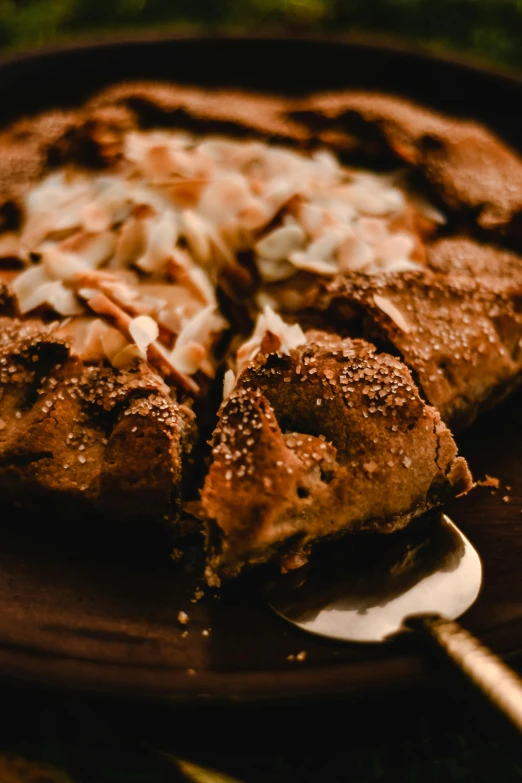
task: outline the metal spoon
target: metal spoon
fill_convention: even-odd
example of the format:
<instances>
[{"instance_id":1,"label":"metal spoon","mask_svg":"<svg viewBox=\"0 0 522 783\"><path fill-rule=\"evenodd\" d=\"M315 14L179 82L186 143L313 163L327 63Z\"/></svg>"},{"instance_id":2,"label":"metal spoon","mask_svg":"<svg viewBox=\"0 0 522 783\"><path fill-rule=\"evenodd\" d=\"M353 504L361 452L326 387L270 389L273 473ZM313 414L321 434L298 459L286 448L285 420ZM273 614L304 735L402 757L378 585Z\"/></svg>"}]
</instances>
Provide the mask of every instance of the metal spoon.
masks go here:
<instances>
[{"instance_id":1,"label":"metal spoon","mask_svg":"<svg viewBox=\"0 0 522 783\"><path fill-rule=\"evenodd\" d=\"M276 579L267 586L267 599L272 608L283 618L307 632L333 639L352 642L385 642L404 632L415 631L427 634L495 706L522 732L522 680L488 649L455 622L475 601L480 591L482 579L482 566L478 554L469 541L445 514L436 514L415 522L404 531L388 536L362 536L315 556L307 566Z\"/></svg>"}]
</instances>

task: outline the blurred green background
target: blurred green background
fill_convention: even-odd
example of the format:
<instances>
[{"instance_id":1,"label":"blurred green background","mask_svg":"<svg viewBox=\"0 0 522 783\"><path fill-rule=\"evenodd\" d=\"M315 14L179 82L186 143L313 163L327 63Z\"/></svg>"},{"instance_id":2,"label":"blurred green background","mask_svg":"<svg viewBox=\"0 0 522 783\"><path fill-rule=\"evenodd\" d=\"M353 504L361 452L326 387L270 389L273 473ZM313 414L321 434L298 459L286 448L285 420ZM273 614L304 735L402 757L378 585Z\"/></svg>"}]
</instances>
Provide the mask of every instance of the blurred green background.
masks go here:
<instances>
[{"instance_id":1,"label":"blurred green background","mask_svg":"<svg viewBox=\"0 0 522 783\"><path fill-rule=\"evenodd\" d=\"M522 69L522 0L0 0L0 46L3 50L27 48L82 37L141 29L165 30L168 25L189 31L210 30L229 30L255 32L267 29L301 33L354 32L372 33L399 38L439 49L471 54L499 64Z\"/></svg>"}]
</instances>

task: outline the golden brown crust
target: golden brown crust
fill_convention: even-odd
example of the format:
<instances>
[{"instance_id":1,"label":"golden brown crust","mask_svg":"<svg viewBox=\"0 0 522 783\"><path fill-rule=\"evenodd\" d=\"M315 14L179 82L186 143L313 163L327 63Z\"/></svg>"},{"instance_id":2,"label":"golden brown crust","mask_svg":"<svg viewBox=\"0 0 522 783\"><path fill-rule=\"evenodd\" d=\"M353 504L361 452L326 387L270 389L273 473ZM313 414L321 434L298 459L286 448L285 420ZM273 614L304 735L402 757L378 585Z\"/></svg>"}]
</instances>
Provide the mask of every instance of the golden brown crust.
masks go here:
<instances>
[{"instance_id":1,"label":"golden brown crust","mask_svg":"<svg viewBox=\"0 0 522 783\"><path fill-rule=\"evenodd\" d=\"M308 131L285 116L285 103L281 98L249 94L238 91L206 90L159 83L134 82L105 89L77 112L52 111L18 121L0 134L0 205L15 200L20 193L41 177L47 168L69 162L95 167L114 164L119 158L124 133L133 128L160 126L184 128L233 135L248 133L272 140L285 140L295 142L308 139Z\"/></svg>"},{"instance_id":2,"label":"golden brown crust","mask_svg":"<svg viewBox=\"0 0 522 783\"><path fill-rule=\"evenodd\" d=\"M355 141L365 143L375 150L385 149L420 172L441 201L452 210L465 213L482 228L501 232L513 236L520 237L522 209L522 162L519 156L492 133L478 123L450 118L402 99L384 95L352 91L314 96L295 108L291 115L294 120L300 120L320 138L331 139L333 130L339 142L352 147Z\"/></svg>"},{"instance_id":3,"label":"golden brown crust","mask_svg":"<svg viewBox=\"0 0 522 783\"><path fill-rule=\"evenodd\" d=\"M251 133L267 138L293 141L308 140L309 136L307 129L291 119L288 113L288 101L278 96L234 90L196 88L165 83L135 82L111 87L99 94L88 104L87 109L97 111L100 107L116 106L132 113L136 123L143 127L151 126L184 127L198 131L224 133L228 135Z\"/></svg>"},{"instance_id":4,"label":"golden brown crust","mask_svg":"<svg viewBox=\"0 0 522 783\"><path fill-rule=\"evenodd\" d=\"M457 225L469 235L488 236L488 243L460 235L438 240L426 247L428 271L384 278L346 277L324 287L313 309L323 320L337 308L335 324L353 335L359 327L352 316L363 314L363 336L395 349L414 374L426 399L449 421L461 426L516 385L522 369L520 295L521 257L498 246L504 235L515 241L520 234L522 203L522 163L519 156L479 124L451 119L398 98L352 91L293 100L227 91L138 83L106 89L77 112L54 112L20 122L0 134L0 225L16 220L19 194L51 167L69 162L92 167L112 166L120 158L124 135L130 128L182 127L201 132L248 135L309 148L326 142L334 148L383 156L412 168L451 220L446 231ZM291 552L330 532L316 523L332 514L334 530L370 527L379 520L386 530L398 527L445 496L470 486L465 462L455 459L455 445L436 412L422 402L407 370L398 360L373 353L367 344L355 341L357 361L377 376L386 367L411 386L411 398L398 408L399 431L389 434L389 444L403 449L411 464L393 472L371 445L384 434L386 415L373 416L359 380L355 386L363 407L355 412L338 392L319 406L315 404L347 364L331 356L336 349L322 336L314 343L321 369L334 375L297 382L297 360L275 359L268 376L267 366L256 365L242 375L234 396L225 404L216 436L217 446L226 433L251 454L257 470L230 492L225 462L217 453L202 497L211 529L219 531L224 552L216 553L213 568L230 573L240 568L247 557L264 560L271 554L270 534L276 551L296 533L300 541L287 547ZM0 482L13 496L27 486L36 496L53 494L79 504L85 497L91 505L119 515L170 514L178 504L181 469L191 429L160 378L142 365L136 374L78 367L61 342L37 328L31 339L53 355L66 351L59 373L60 385L81 374L84 390L79 398L53 404L51 418L35 413L51 392L43 385L37 403L23 410L19 426L10 419L16 401L36 388L34 372L17 386L9 376L6 381L6 411ZM66 448L57 437L79 414L93 441L85 444L92 461L57 470ZM225 423L242 415L241 405L262 423L249 446L244 431ZM341 476L325 483L321 478L321 461L313 460L302 437L325 452L323 474ZM109 380L118 384L118 407L96 391ZM106 445L97 430L95 411L112 421ZM374 493L376 471L363 468L376 462L388 492ZM291 480L274 470L274 459L296 470ZM344 422L349 442L336 442L338 422ZM30 327L3 321L5 335ZM294 373L291 383L276 382L286 371ZM131 450L142 455L136 463L125 458ZM336 411L330 432L327 410ZM59 425L53 431L48 423L56 414ZM315 425L305 425L312 411ZM310 493L299 498L298 486ZM309 534L298 526L309 523Z\"/></svg>"},{"instance_id":5,"label":"golden brown crust","mask_svg":"<svg viewBox=\"0 0 522 783\"><path fill-rule=\"evenodd\" d=\"M326 286L318 301L319 308L328 311L327 317L346 330L359 307L363 313L362 332L369 339L393 346L414 374L428 402L439 410L443 419L459 429L472 422L480 410L497 401L517 383L522 369L522 315L520 311L521 284L508 278L441 275L427 271L377 278L343 277Z\"/></svg>"},{"instance_id":6,"label":"golden brown crust","mask_svg":"<svg viewBox=\"0 0 522 783\"><path fill-rule=\"evenodd\" d=\"M234 576L248 563L283 557L283 563L303 562L310 544L317 539L366 530L392 532L447 497L467 491L472 483L464 459L456 457L456 445L437 412L422 402L408 369L392 356L376 353L374 347L360 340L342 339L319 332L309 332L307 344L287 355L260 356L242 373L232 396L223 404L214 438L213 461L201 497L207 521L210 579Z\"/></svg>"},{"instance_id":7,"label":"golden brown crust","mask_svg":"<svg viewBox=\"0 0 522 783\"><path fill-rule=\"evenodd\" d=\"M20 121L0 133L0 206L11 198L15 198L19 193L43 175L48 164L48 151L77 121L77 116L74 112L66 113L58 111ZM0 230L4 227L0 221Z\"/></svg>"},{"instance_id":8,"label":"golden brown crust","mask_svg":"<svg viewBox=\"0 0 522 783\"><path fill-rule=\"evenodd\" d=\"M478 241L466 236L443 237L427 246L427 266L438 274L490 278L494 280L504 279L509 282L514 283L522 278L522 258L516 253L498 246Z\"/></svg>"},{"instance_id":9,"label":"golden brown crust","mask_svg":"<svg viewBox=\"0 0 522 783\"><path fill-rule=\"evenodd\" d=\"M42 499L56 504L56 510L74 516L96 510L124 521L141 519L152 522L175 517L180 507L183 462L190 453L192 442L191 424L161 378L142 362L135 370L117 371L108 367L86 367L70 354L67 344L53 333L53 325L45 325L35 320L21 321L8 317L0 317L0 485L4 499L37 509Z\"/></svg>"},{"instance_id":10,"label":"golden brown crust","mask_svg":"<svg viewBox=\"0 0 522 783\"><path fill-rule=\"evenodd\" d=\"M94 165L113 162L118 155L118 140L129 127L176 126L206 132L247 133L269 139L309 145L325 142L339 148L359 146L377 152L386 151L420 172L442 202L451 210L467 213L471 221L488 230L519 236L522 205L522 163L518 155L480 124L447 117L403 99L380 94L354 91L315 95L305 99L287 99L232 90L212 90L149 82L134 82L107 88L76 112L51 112L19 122L0 134L0 199L27 185L41 175L46 166L72 159Z\"/></svg>"},{"instance_id":11,"label":"golden brown crust","mask_svg":"<svg viewBox=\"0 0 522 783\"><path fill-rule=\"evenodd\" d=\"M97 109L81 109L69 112L55 111L19 121L0 133L0 230L17 219L9 205L18 209L18 197L52 167L68 162L95 167L109 165L117 160L120 154L123 134L134 126L132 115L115 107Z\"/></svg>"}]
</instances>

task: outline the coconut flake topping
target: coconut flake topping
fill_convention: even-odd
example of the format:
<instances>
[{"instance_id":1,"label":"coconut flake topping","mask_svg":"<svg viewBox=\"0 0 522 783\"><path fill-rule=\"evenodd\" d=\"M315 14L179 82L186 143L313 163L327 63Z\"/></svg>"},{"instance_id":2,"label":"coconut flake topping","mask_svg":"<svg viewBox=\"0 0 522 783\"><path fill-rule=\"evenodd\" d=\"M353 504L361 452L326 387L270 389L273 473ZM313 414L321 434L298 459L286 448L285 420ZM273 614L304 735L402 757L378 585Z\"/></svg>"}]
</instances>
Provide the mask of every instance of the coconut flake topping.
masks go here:
<instances>
[{"instance_id":1,"label":"coconut flake topping","mask_svg":"<svg viewBox=\"0 0 522 783\"><path fill-rule=\"evenodd\" d=\"M306 343L306 337L299 324L288 325L270 306L266 306L262 313L258 316L254 330L250 338L239 347L236 357L236 372L229 370L225 373L223 395L225 400L233 390L238 376L256 357L260 353L271 353L278 352L289 356L291 351Z\"/></svg>"},{"instance_id":2,"label":"coconut flake topping","mask_svg":"<svg viewBox=\"0 0 522 783\"><path fill-rule=\"evenodd\" d=\"M155 354L161 366L185 378L200 372L212 377L215 366L214 345L228 324L216 309L216 285L229 292L231 281L251 280L250 271L238 261L245 250L251 253L261 282L257 302L268 301L279 307L300 295L304 280L350 272L368 274L406 271L422 264L422 244L414 215L421 213L423 226L445 219L420 199L415 204L393 177L348 169L326 150L307 154L260 142L195 137L178 131L128 132L122 162L110 174L86 173L64 169L51 173L24 196L25 218L19 233L4 235L4 254L14 254L27 264L12 284L22 315L44 307L83 323L81 329L69 324L67 331L74 339L76 352L86 360L107 359L119 367ZM305 339L299 327L286 325L269 306L264 308L251 339L241 347L238 367L252 359L267 333L276 336L284 353ZM99 294L118 310L100 306ZM95 318L92 302L99 303Z\"/></svg>"}]
</instances>

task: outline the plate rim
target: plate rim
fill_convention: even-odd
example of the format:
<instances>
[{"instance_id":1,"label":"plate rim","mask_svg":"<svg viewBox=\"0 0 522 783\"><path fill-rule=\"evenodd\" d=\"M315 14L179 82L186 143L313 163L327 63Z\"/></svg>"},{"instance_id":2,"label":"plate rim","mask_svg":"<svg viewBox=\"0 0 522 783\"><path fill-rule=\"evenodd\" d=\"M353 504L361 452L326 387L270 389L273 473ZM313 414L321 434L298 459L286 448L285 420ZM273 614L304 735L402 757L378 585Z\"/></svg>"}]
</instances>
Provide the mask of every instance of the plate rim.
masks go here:
<instances>
[{"instance_id":1,"label":"plate rim","mask_svg":"<svg viewBox=\"0 0 522 783\"><path fill-rule=\"evenodd\" d=\"M289 38L280 30L267 28L257 32L184 31L174 26L165 30L123 31L108 31L68 37L58 42L0 53L0 69L51 56L72 54L76 51L98 50L159 42L163 43L190 42L207 43L222 42L232 44L247 41L265 43L312 45L331 44L365 50L388 51L396 54L437 62L500 79L522 88L522 66L515 68L493 62L474 54L449 50L440 50L428 44L416 43L400 36L361 32L351 33L295 33Z\"/></svg>"}]
</instances>

